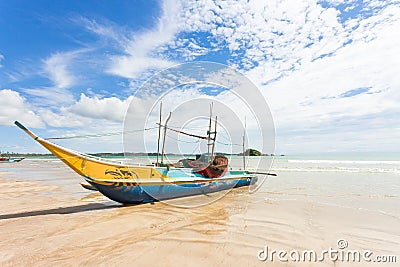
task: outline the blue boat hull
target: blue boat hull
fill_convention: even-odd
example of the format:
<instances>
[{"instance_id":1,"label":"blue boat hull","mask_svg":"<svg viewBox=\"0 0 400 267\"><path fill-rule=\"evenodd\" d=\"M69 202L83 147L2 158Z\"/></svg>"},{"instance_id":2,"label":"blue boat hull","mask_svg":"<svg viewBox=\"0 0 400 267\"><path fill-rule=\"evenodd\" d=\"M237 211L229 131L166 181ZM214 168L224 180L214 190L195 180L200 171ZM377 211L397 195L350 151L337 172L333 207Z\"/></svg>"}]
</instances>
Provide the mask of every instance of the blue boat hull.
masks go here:
<instances>
[{"instance_id":1,"label":"blue boat hull","mask_svg":"<svg viewBox=\"0 0 400 267\"><path fill-rule=\"evenodd\" d=\"M256 177L250 178L246 177L246 178L236 180L218 181L199 183L175 184L153 185L104 185L89 181L100 192L107 197L117 202L125 204L134 204L146 202L151 202L189 196L213 193L216 192L249 185L256 182Z\"/></svg>"}]
</instances>

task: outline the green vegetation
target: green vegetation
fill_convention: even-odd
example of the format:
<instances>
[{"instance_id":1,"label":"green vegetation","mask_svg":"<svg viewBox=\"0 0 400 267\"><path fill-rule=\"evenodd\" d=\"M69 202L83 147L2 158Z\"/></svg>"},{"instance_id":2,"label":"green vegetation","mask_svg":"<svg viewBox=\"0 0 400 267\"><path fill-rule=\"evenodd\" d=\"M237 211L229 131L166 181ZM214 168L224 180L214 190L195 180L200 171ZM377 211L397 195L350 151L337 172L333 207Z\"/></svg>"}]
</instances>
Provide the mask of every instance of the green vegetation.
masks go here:
<instances>
[{"instance_id":1,"label":"green vegetation","mask_svg":"<svg viewBox=\"0 0 400 267\"><path fill-rule=\"evenodd\" d=\"M128 156L126 157L145 156L155 156L158 154L154 152L145 153L147 152L140 152L136 153L130 152L122 153L124 152L119 152L115 153L111 152L103 152L99 153L89 153L89 155L100 157L121 157ZM0 153L0 156L20 157L33 158L37 157L44 158L51 157L51 158L55 157L51 154L47 153L22 153L6 152L5 154L3 150L2 156ZM259 151L255 149L247 149L245 152L245 156L275 156L272 154L264 154ZM180 156L180 154L168 153L164 155L171 156ZM229 156L230 154L216 152L216 154L219 154ZM243 152L238 154L232 154L230 155L234 155L243 156ZM189 154L187 155L183 155L186 156L194 156ZM280 155L283 156L285 155Z\"/></svg>"},{"instance_id":2,"label":"green vegetation","mask_svg":"<svg viewBox=\"0 0 400 267\"><path fill-rule=\"evenodd\" d=\"M248 149L245 151L245 155L248 156L262 156L263 154L259 151L255 149ZM243 153L238 154L241 155L243 155Z\"/></svg>"}]
</instances>

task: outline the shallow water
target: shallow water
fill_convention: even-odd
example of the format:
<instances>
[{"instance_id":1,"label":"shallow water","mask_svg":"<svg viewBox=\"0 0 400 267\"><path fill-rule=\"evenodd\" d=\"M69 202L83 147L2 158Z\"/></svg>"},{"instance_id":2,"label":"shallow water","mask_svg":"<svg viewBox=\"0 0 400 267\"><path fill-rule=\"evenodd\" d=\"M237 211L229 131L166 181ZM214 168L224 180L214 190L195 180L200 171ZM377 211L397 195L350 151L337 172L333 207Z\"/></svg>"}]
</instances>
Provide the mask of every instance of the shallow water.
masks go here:
<instances>
[{"instance_id":1,"label":"shallow water","mask_svg":"<svg viewBox=\"0 0 400 267\"><path fill-rule=\"evenodd\" d=\"M274 161L273 168L279 175L277 178L270 178L261 189L272 199L282 199L305 200L318 202L357 209L364 209L388 213L396 216L400 216L400 161L342 160L301 160L279 159Z\"/></svg>"},{"instance_id":2,"label":"shallow water","mask_svg":"<svg viewBox=\"0 0 400 267\"><path fill-rule=\"evenodd\" d=\"M260 180L266 179L255 193L249 195L249 201L257 201L261 199L280 200L293 200L310 201L358 209L364 209L383 212L400 217L400 161L392 160L337 160L294 159L283 157L278 157L274 159L270 157L250 157L247 161L247 167L251 169L260 169L266 172L271 165L271 173L277 173L278 177L270 176L259 176ZM13 179L32 181L59 186L65 195L70 195L80 199L88 195L88 191L82 188L79 184L83 179L57 159L27 159L18 163L2 164L0 171L9 174L1 176ZM242 158L233 156L230 162L232 168L242 168ZM134 160L143 164L151 162L154 158L141 157ZM127 161L117 157L114 161ZM171 161L175 161L180 158L172 158ZM52 191L47 193L51 195Z\"/></svg>"}]
</instances>

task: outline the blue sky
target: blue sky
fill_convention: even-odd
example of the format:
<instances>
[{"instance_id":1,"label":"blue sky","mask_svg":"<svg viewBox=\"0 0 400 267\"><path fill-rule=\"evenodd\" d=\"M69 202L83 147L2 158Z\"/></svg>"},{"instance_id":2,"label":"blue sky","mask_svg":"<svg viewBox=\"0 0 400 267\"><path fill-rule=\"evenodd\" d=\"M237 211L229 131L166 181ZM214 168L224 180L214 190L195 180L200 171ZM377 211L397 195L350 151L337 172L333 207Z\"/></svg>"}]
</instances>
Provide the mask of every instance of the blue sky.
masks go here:
<instances>
[{"instance_id":1,"label":"blue sky","mask_svg":"<svg viewBox=\"0 0 400 267\"><path fill-rule=\"evenodd\" d=\"M43 136L60 136L121 131L126 110L134 94L143 82L162 69L181 63L199 61L211 61L225 64L247 76L257 86L269 105L274 119L276 131L276 152L288 154L313 153L394 153L400 151L399 120L400 83L397 77L400 64L400 1L357 0L295 1L143 1L0 1L0 103L2 110L0 117L0 150L20 152L45 152L12 124L15 119L21 121ZM100 139L59 141L63 145L89 152L122 150L121 137L116 136ZM202 88L196 96L222 96L223 92ZM182 93L182 99L189 98Z\"/></svg>"}]
</instances>

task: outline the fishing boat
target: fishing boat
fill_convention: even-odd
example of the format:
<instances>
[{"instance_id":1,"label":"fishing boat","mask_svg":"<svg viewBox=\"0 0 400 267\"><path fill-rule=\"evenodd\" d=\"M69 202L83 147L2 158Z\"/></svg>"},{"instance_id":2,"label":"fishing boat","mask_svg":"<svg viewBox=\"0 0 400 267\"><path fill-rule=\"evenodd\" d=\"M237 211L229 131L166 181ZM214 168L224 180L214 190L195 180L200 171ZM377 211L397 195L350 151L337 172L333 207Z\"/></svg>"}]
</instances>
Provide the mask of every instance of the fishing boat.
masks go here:
<instances>
[{"instance_id":1,"label":"fishing boat","mask_svg":"<svg viewBox=\"0 0 400 267\"><path fill-rule=\"evenodd\" d=\"M176 164L165 164L162 159L159 164L157 152L157 162L149 165L144 164L135 164L129 165L113 162L104 158L95 157L87 154L71 150L39 137L29 130L16 120L15 124L26 133L86 180L90 186L91 190L95 189L110 199L125 204L130 204L156 201L203 194L207 194L238 187L247 186L256 182L257 178L255 174L245 170L233 170L228 168L228 160L223 156L214 156L214 151L212 151L212 157L210 161L182 160ZM216 129L214 132L214 138L210 138L211 131L208 131L208 141L216 140ZM168 129L167 125L158 125L164 127L164 132ZM163 157L164 153L164 143L161 156Z\"/></svg>"},{"instance_id":2,"label":"fishing boat","mask_svg":"<svg viewBox=\"0 0 400 267\"><path fill-rule=\"evenodd\" d=\"M0 157L0 163L4 163L19 162L23 160L25 158L21 157Z\"/></svg>"}]
</instances>

